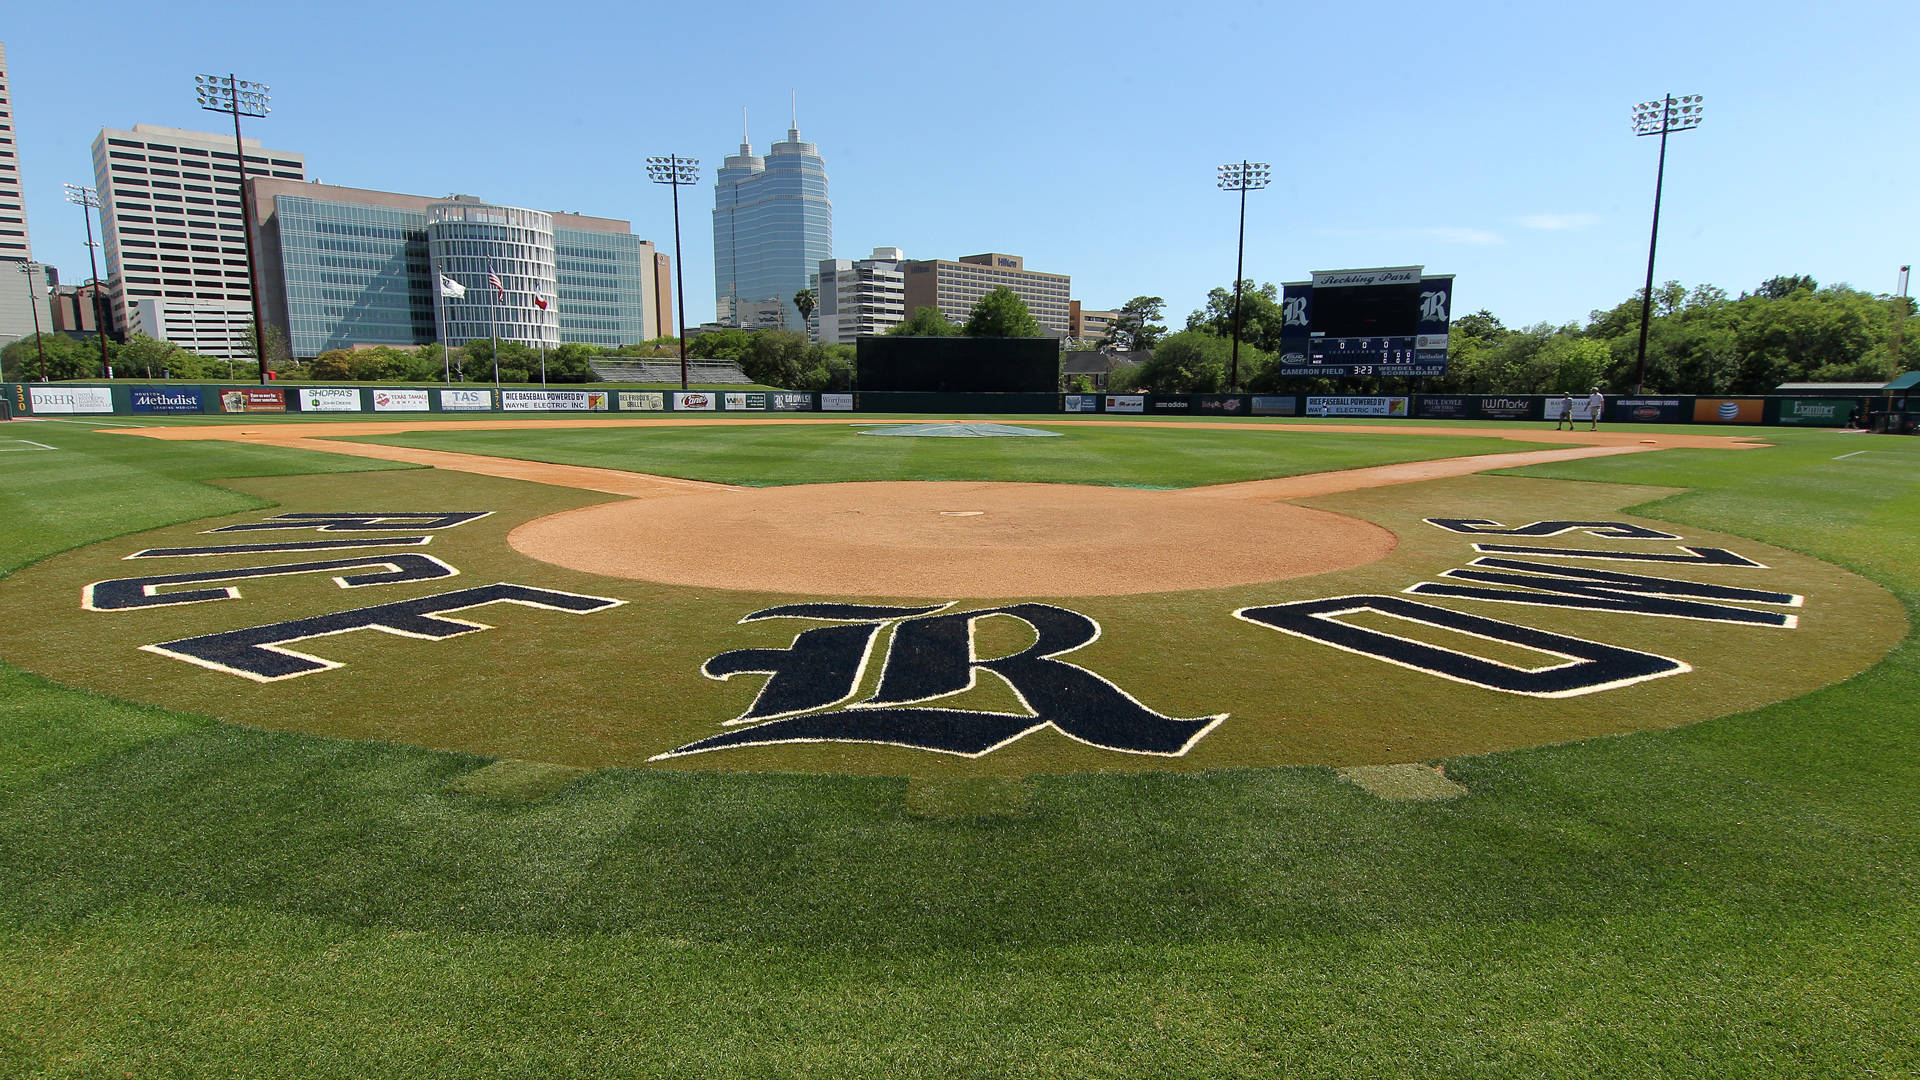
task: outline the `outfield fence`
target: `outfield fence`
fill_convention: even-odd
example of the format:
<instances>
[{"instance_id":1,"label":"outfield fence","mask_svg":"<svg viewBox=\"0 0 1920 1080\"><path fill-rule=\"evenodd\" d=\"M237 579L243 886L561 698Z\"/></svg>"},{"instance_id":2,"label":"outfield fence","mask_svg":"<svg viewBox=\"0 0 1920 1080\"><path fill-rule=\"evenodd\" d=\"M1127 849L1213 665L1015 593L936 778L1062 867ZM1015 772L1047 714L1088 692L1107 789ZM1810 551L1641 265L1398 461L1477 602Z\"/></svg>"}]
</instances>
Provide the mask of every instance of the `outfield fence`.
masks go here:
<instances>
[{"instance_id":1,"label":"outfield fence","mask_svg":"<svg viewBox=\"0 0 1920 1080\"><path fill-rule=\"evenodd\" d=\"M1494 422L1560 422L1565 399L1558 395L1429 395L952 393L699 390L637 391L574 385L564 388L494 388L477 386L279 385L162 382L158 383L4 383L4 416L330 415L663 413L765 414L771 412L1038 415L1113 415L1225 417L1384 418ZM1906 397L1684 396L1610 397L1600 421L1606 424L1638 423L1844 427L1854 420L1876 431L1910 434L1920 431L1920 400L1909 413ZM1573 399L1572 422L1591 423L1586 399Z\"/></svg>"}]
</instances>

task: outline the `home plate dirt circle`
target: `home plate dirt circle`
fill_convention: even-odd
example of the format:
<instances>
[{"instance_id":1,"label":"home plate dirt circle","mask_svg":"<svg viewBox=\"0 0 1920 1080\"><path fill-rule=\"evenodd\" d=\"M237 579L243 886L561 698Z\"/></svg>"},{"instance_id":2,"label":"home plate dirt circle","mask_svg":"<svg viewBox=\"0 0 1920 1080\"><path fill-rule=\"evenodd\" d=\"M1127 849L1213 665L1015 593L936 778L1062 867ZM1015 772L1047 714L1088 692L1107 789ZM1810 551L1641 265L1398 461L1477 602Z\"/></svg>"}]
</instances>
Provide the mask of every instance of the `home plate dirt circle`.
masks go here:
<instances>
[{"instance_id":1,"label":"home plate dirt circle","mask_svg":"<svg viewBox=\"0 0 1920 1080\"><path fill-rule=\"evenodd\" d=\"M867 482L754 489L712 488L588 507L529 522L509 534L513 549L541 561L601 575L679 585L806 595L941 598L1120 595L1226 587L1316 574L1371 563L1394 550L1395 536L1382 527L1345 516L1271 500L1205 499L1178 492L1034 483L934 482Z\"/></svg>"}]
</instances>

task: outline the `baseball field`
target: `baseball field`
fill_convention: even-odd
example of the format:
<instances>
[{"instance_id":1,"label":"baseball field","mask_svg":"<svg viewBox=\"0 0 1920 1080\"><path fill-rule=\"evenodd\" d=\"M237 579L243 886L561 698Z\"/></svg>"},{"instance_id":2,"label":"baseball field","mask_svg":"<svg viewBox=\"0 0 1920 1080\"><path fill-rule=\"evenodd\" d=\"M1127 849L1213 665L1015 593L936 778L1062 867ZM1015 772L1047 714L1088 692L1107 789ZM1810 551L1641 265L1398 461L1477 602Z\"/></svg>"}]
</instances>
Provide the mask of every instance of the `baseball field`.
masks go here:
<instances>
[{"instance_id":1,"label":"baseball field","mask_svg":"<svg viewBox=\"0 0 1920 1080\"><path fill-rule=\"evenodd\" d=\"M21 421L0 430L0 1077L799 1076L1512 1077L1898 1076L1920 1074L1920 653L1910 627L1920 596L1920 441L1829 430L1641 425L1593 433L1416 422L999 420L1027 437L900 436L931 417L815 420Z\"/></svg>"}]
</instances>

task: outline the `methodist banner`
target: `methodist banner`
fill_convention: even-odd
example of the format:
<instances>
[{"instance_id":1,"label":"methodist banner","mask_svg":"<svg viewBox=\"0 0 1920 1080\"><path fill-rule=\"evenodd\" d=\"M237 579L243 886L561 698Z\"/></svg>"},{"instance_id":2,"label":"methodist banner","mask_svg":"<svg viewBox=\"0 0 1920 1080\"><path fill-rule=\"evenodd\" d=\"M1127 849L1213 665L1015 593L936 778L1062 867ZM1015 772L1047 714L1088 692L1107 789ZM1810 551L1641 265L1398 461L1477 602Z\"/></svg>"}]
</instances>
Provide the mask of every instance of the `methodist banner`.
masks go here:
<instances>
[{"instance_id":1,"label":"methodist banner","mask_svg":"<svg viewBox=\"0 0 1920 1080\"><path fill-rule=\"evenodd\" d=\"M1850 399L1811 399L1790 398L1781 400L1778 421L1781 425L1839 427L1845 424L1849 411L1856 407L1856 403Z\"/></svg>"},{"instance_id":2,"label":"methodist banner","mask_svg":"<svg viewBox=\"0 0 1920 1080\"><path fill-rule=\"evenodd\" d=\"M808 392L787 392L770 394L769 409L776 411L813 411L813 401L812 394Z\"/></svg>"},{"instance_id":3,"label":"methodist banner","mask_svg":"<svg viewBox=\"0 0 1920 1080\"><path fill-rule=\"evenodd\" d=\"M1415 414L1418 418L1429 419L1467 419L1470 415L1468 398L1451 396L1439 397L1423 396L1418 399Z\"/></svg>"},{"instance_id":4,"label":"methodist banner","mask_svg":"<svg viewBox=\"0 0 1920 1080\"><path fill-rule=\"evenodd\" d=\"M646 391L642 392L622 391L617 394L618 409L622 411L663 411L665 407L665 394L659 391Z\"/></svg>"},{"instance_id":5,"label":"methodist banner","mask_svg":"<svg viewBox=\"0 0 1920 1080\"><path fill-rule=\"evenodd\" d=\"M492 391L476 389L448 389L439 391L442 411L492 411Z\"/></svg>"},{"instance_id":6,"label":"methodist banner","mask_svg":"<svg viewBox=\"0 0 1920 1080\"><path fill-rule=\"evenodd\" d=\"M730 411L744 411L764 410L768 408L768 395L763 392L725 392L723 399L723 407Z\"/></svg>"},{"instance_id":7,"label":"methodist banner","mask_svg":"<svg viewBox=\"0 0 1920 1080\"><path fill-rule=\"evenodd\" d=\"M508 411L605 411L608 407L608 392L602 391L502 390L502 409Z\"/></svg>"},{"instance_id":8,"label":"methodist banner","mask_svg":"<svg viewBox=\"0 0 1920 1080\"><path fill-rule=\"evenodd\" d=\"M276 388L231 388L218 391L222 411L226 413L282 413L287 411L286 391Z\"/></svg>"},{"instance_id":9,"label":"methodist banner","mask_svg":"<svg viewBox=\"0 0 1920 1080\"><path fill-rule=\"evenodd\" d=\"M130 393L131 410L136 413L198 413L203 411L204 405L201 391L197 388L131 388Z\"/></svg>"},{"instance_id":10,"label":"methodist banner","mask_svg":"<svg viewBox=\"0 0 1920 1080\"><path fill-rule=\"evenodd\" d=\"M1308 416L1366 416L1407 417L1409 413L1409 399L1405 397L1361 396L1313 396L1308 398Z\"/></svg>"},{"instance_id":11,"label":"methodist banner","mask_svg":"<svg viewBox=\"0 0 1920 1080\"><path fill-rule=\"evenodd\" d=\"M1764 403L1763 399L1751 398L1703 398L1695 399L1693 419L1698 422L1757 424L1762 422Z\"/></svg>"},{"instance_id":12,"label":"methodist banner","mask_svg":"<svg viewBox=\"0 0 1920 1080\"><path fill-rule=\"evenodd\" d=\"M28 388L33 412L39 414L112 413L111 389L103 387L59 387L33 386Z\"/></svg>"},{"instance_id":13,"label":"methodist banner","mask_svg":"<svg viewBox=\"0 0 1920 1080\"><path fill-rule=\"evenodd\" d=\"M1524 397L1504 397L1493 396L1480 398L1476 404L1477 416L1482 419L1517 420L1525 420L1538 418L1540 414L1536 404L1536 399Z\"/></svg>"},{"instance_id":14,"label":"methodist banner","mask_svg":"<svg viewBox=\"0 0 1920 1080\"><path fill-rule=\"evenodd\" d=\"M1621 398L1614 401L1612 407L1613 420L1620 422L1655 422L1672 423L1685 421L1680 399Z\"/></svg>"},{"instance_id":15,"label":"methodist banner","mask_svg":"<svg viewBox=\"0 0 1920 1080\"><path fill-rule=\"evenodd\" d=\"M851 393L821 393L820 398L820 408L824 411L852 411L854 406L854 399Z\"/></svg>"},{"instance_id":16,"label":"methodist banner","mask_svg":"<svg viewBox=\"0 0 1920 1080\"><path fill-rule=\"evenodd\" d=\"M710 392L674 392L670 395L673 411L711 411L716 409L716 399Z\"/></svg>"},{"instance_id":17,"label":"methodist banner","mask_svg":"<svg viewBox=\"0 0 1920 1080\"><path fill-rule=\"evenodd\" d=\"M1110 413L1143 413L1145 400L1144 395L1106 395L1104 402L1104 411Z\"/></svg>"},{"instance_id":18,"label":"methodist banner","mask_svg":"<svg viewBox=\"0 0 1920 1080\"><path fill-rule=\"evenodd\" d=\"M359 388L300 388L298 392L299 410L304 411L352 412L362 411Z\"/></svg>"},{"instance_id":19,"label":"methodist banner","mask_svg":"<svg viewBox=\"0 0 1920 1080\"><path fill-rule=\"evenodd\" d=\"M1068 413L1092 413L1098 411L1099 400L1095 395L1069 394L1063 395L1062 406L1062 411Z\"/></svg>"},{"instance_id":20,"label":"methodist banner","mask_svg":"<svg viewBox=\"0 0 1920 1080\"><path fill-rule=\"evenodd\" d=\"M374 411L387 411L422 412L429 411L429 392L422 389L376 389L371 392Z\"/></svg>"},{"instance_id":21,"label":"methodist banner","mask_svg":"<svg viewBox=\"0 0 1920 1080\"><path fill-rule=\"evenodd\" d=\"M1253 415L1280 416L1293 416L1297 414L1297 399L1294 395L1274 396L1264 396L1256 395L1251 400L1251 411Z\"/></svg>"}]
</instances>

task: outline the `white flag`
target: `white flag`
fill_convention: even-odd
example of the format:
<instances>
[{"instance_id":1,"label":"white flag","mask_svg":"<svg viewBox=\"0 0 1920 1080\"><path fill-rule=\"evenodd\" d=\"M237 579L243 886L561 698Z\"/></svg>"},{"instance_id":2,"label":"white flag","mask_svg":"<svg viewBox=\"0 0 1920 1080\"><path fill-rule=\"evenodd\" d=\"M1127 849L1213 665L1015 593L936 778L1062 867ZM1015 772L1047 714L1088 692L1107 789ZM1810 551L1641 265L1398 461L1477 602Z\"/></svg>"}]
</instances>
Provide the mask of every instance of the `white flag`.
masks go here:
<instances>
[{"instance_id":1,"label":"white flag","mask_svg":"<svg viewBox=\"0 0 1920 1080\"><path fill-rule=\"evenodd\" d=\"M467 291L465 287L443 273L440 277L440 292L443 297L450 298L462 298Z\"/></svg>"}]
</instances>

